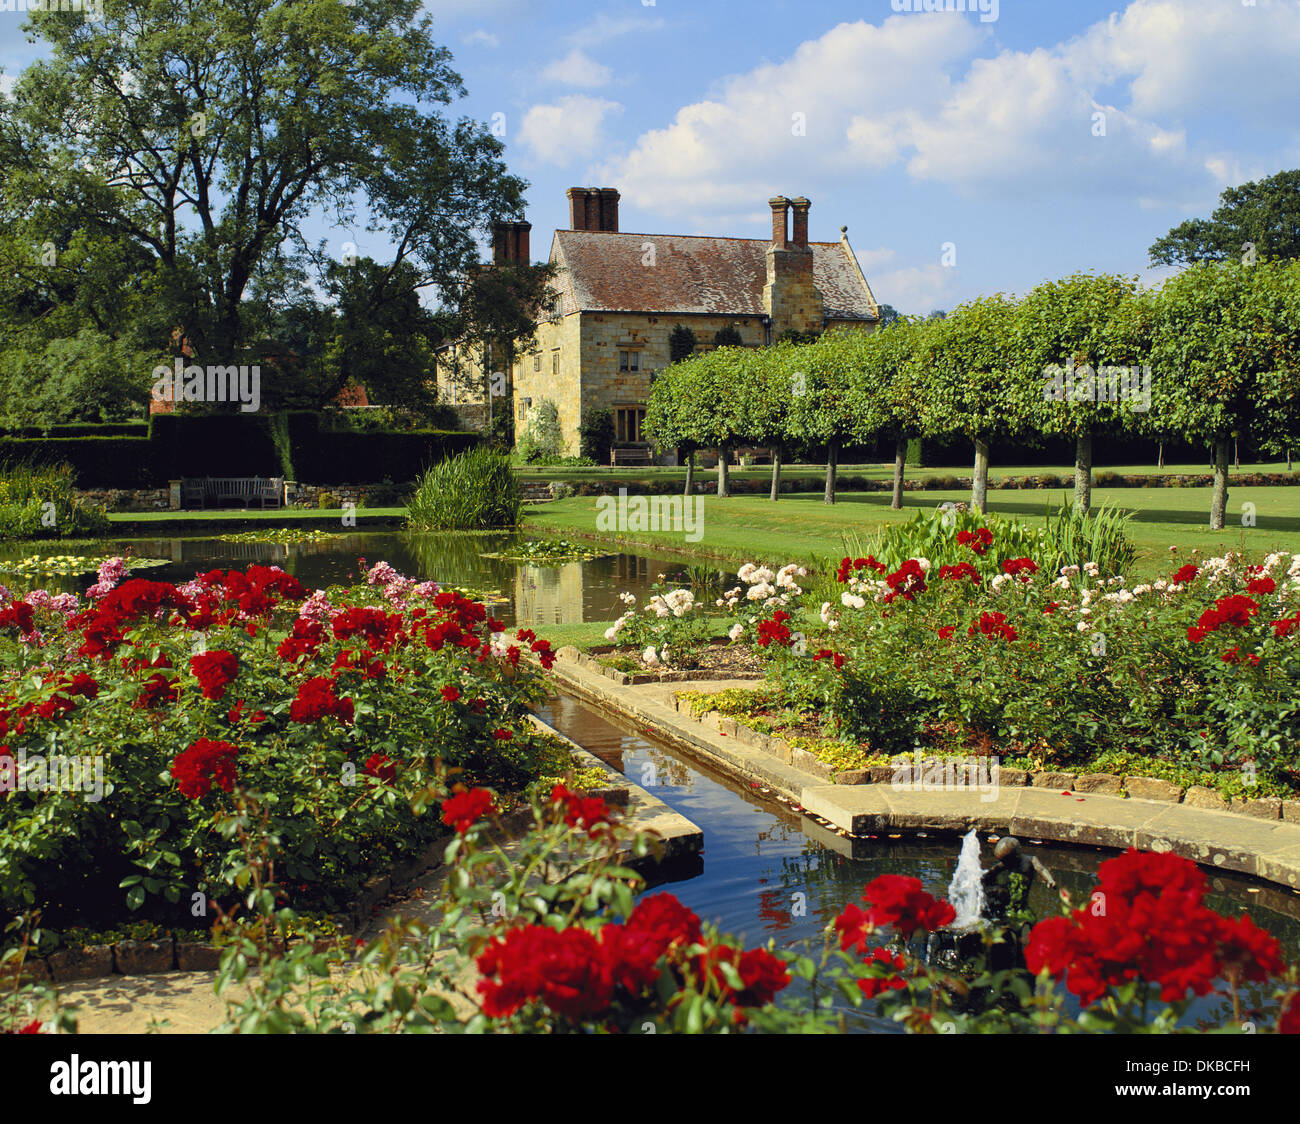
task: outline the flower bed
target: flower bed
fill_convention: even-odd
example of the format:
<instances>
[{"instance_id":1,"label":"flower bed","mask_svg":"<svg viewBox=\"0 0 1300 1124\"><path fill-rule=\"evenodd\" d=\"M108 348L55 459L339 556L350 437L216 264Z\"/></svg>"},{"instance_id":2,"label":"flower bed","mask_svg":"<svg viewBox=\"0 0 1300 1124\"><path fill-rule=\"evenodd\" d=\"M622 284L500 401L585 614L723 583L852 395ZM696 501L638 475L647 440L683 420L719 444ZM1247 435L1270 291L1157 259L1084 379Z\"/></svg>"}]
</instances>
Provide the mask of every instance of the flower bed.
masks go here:
<instances>
[{"instance_id":1,"label":"flower bed","mask_svg":"<svg viewBox=\"0 0 1300 1124\"><path fill-rule=\"evenodd\" d=\"M240 981L246 994L229 998L225 1029L246 1032L729 1033L832 1032L855 1009L891 1020L910 1033L1199 1032L1210 1027L1238 1033L1300 1033L1300 972L1284 962L1279 942L1245 915L1229 918L1205 906L1206 877L1187 859L1132 850L1101 865L1096 890L1078 907L1062 892L1062 913L1034 923L1017 908L979 931L954 930L955 905L927 893L918 878L885 873L864 886L861 901L828 918L822 939L791 948L751 947L707 924L669 892L635 898L644 883L618 856L649 854L654 839L621 826L615 808L557 785L532 800L533 827L510 855L493 845L488 818L497 815L495 794L483 789L440 790L443 821L456 832L445 853L450 868L435 921L395 919L351 961L338 941L285 940L297 921L291 911L274 911L273 894L252 894L252 916L228 930L218 983L220 993ZM73 1029L73 1019L39 984L11 992L0 1011L0 1031L39 1033L50 1014L62 1029ZM253 837L240 869L257 888L268 871ZM1195 998L1223 997L1214 1017L1193 1023L1184 1018ZM949 942L958 955L947 960L929 954L930 939Z\"/></svg>"},{"instance_id":2,"label":"flower bed","mask_svg":"<svg viewBox=\"0 0 1300 1124\"><path fill-rule=\"evenodd\" d=\"M1048 573L1031 557L1000 557L991 531L954 524L951 542L942 543L943 565L915 556L889 566L873 557L844 558L833 577L815 578L810 594L794 584L795 568L741 567L741 586L717 601L735 619L728 635L766 660L767 689L727 712L765 732L781 733L841 769L858 768L919 749L947 754L998 755L1004 764L1026 769L1158 777L1184 786L1203 785L1235 797L1295 796L1300 784L1300 555L1273 554L1253 564L1234 554L1179 564L1172 554L1168 577L1132 586L1122 574L1107 576L1092 562ZM658 637L675 624L630 611L612 632Z\"/></svg>"},{"instance_id":3,"label":"flower bed","mask_svg":"<svg viewBox=\"0 0 1300 1124\"><path fill-rule=\"evenodd\" d=\"M208 572L181 586L130 578L120 560L111 560L84 599L36 591L0 605L0 834L0 922L39 909L46 928L111 925L128 916L145 917L170 929L210 917L237 895L231 867L249 823L233 802L238 788L257 792L285 899L302 909L339 910L384 866L427 845L446 831L436 816L424 815L436 769L457 769L464 778L518 792L540 776L567 773L569 753L525 721L526 704L540 696L542 675L520 656L527 651L549 669L550 645L525 629L509 634L483 604L430 583L416 584L380 562L360 585L310 593L277 567Z\"/></svg>"}]
</instances>

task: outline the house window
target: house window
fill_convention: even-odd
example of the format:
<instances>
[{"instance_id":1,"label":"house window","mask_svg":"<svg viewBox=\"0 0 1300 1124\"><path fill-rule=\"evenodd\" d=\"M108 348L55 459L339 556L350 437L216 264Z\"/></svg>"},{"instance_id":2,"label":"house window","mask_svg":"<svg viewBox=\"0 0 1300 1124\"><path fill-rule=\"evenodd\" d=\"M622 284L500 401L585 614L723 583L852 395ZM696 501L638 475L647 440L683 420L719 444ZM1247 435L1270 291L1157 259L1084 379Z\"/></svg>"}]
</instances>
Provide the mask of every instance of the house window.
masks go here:
<instances>
[{"instance_id":1,"label":"house window","mask_svg":"<svg viewBox=\"0 0 1300 1124\"><path fill-rule=\"evenodd\" d=\"M532 399L526 397L519 400L519 404L518 413L521 418L526 416L532 406Z\"/></svg>"},{"instance_id":2,"label":"house window","mask_svg":"<svg viewBox=\"0 0 1300 1124\"><path fill-rule=\"evenodd\" d=\"M540 351L534 355L534 361L533 368L534 372L539 372L541 367L541 358Z\"/></svg>"},{"instance_id":3,"label":"house window","mask_svg":"<svg viewBox=\"0 0 1300 1124\"><path fill-rule=\"evenodd\" d=\"M559 375L560 363L560 353L559 349L555 349L552 354L552 375Z\"/></svg>"},{"instance_id":4,"label":"house window","mask_svg":"<svg viewBox=\"0 0 1300 1124\"><path fill-rule=\"evenodd\" d=\"M639 372L641 368L640 361L641 351L631 350L620 350L618 354L619 358L619 366L618 368L620 372Z\"/></svg>"},{"instance_id":5,"label":"house window","mask_svg":"<svg viewBox=\"0 0 1300 1124\"><path fill-rule=\"evenodd\" d=\"M641 443L645 440L642 433L642 428L646 412L645 408L632 406L630 407L616 407L615 412L616 441L623 443Z\"/></svg>"}]
</instances>

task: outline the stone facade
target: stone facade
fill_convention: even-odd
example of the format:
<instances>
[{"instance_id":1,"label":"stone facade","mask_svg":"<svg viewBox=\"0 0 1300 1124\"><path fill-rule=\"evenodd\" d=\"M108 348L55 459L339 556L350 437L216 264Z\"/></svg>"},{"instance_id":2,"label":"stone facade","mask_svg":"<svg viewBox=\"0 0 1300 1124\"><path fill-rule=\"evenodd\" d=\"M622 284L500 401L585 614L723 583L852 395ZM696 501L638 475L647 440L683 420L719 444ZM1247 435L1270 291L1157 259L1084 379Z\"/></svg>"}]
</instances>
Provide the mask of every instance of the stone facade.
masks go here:
<instances>
[{"instance_id":1,"label":"stone facade","mask_svg":"<svg viewBox=\"0 0 1300 1124\"><path fill-rule=\"evenodd\" d=\"M719 329L735 328L746 346L767 346L788 330L817 333L830 328L872 331L878 324L879 307L842 229L838 243L808 242L808 199L771 198L772 240L624 234L618 231L618 193L612 189L572 189L568 192L572 230L555 232L550 257L562 269L552 318L537 325L533 350L517 358L502 389L519 433L531 408L546 400L555 403L567 454L579 453L578 427L584 411L605 407L615 414L617 441L639 442L639 418L648 400L654 375L670 363L669 336L679 324L692 330L698 350L711 349ZM472 428L482 429L486 423L484 363L475 356L472 384L451 377L451 363L439 363L439 396ZM509 262L511 239L498 236L496 261Z\"/></svg>"}]
</instances>

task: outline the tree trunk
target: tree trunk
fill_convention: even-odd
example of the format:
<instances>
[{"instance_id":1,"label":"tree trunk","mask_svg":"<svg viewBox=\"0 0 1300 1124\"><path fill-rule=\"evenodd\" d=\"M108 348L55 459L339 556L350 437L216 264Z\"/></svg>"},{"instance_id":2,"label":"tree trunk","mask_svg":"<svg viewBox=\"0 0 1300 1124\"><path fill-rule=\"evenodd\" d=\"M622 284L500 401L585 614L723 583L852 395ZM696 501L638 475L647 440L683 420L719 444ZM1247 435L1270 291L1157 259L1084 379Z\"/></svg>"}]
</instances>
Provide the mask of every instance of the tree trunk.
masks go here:
<instances>
[{"instance_id":1,"label":"tree trunk","mask_svg":"<svg viewBox=\"0 0 1300 1124\"><path fill-rule=\"evenodd\" d=\"M1234 468L1238 470L1240 469L1239 455L1239 440L1234 436L1233 443L1233 460Z\"/></svg>"},{"instance_id":2,"label":"tree trunk","mask_svg":"<svg viewBox=\"0 0 1300 1124\"><path fill-rule=\"evenodd\" d=\"M684 491L683 495L688 497L692 494L693 484L694 456L694 450L691 450L688 454L686 465L686 473Z\"/></svg>"},{"instance_id":3,"label":"tree trunk","mask_svg":"<svg viewBox=\"0 0 1300 1124\"><path fill-rule=\"evenodd\" d=\"M1074 509L1081 513L1085 513L1090 509L1092 480L1092 435L1088 429L1079 433L1076 438L1076 455L1074 497Z\"/></svg>"},{"instance_id":4,"label":"tree trunk","mask_svg":"<svg viewBox=\"0 0 1300 1124\"><path fill-rule=\"evenodd\" d=\"M988 480L989 458L989 447L983 440L975 439L975 456L973 474L971 507L982 514L985 510Z\"/></svg>"},{"instance_id":5,"label":"tree trunk","mask_svg":"<svg viewBox=\"0 0 1300 1124\"><path fill-rule=\"evenodd\" d=\"M826 475L824 495L824 504L835 504L836 473L838 456L838 443L833 441L828 445Z\"/></svg>"},{"instance_id":6,"label":"tree trunk","mask_svg":"<svg viewBox=\"0 0 1300 1124\"><path fill-rule=\"evenodd\" d=\"M718 475L717 488L717 495L722 498L729 497L729 483L728 464L729 450L724 447L718 450L718 460L717 471Z\"/></svg>"},{"instance_id":7,"label":"tree trunk","mask_svg":"<svg viewBox=\"0 0 1300 1124\"><path fill-rule=\"evenodd\" d=\"M891 508L895 510L900 510L902 506L902 496L908 441L907 436L899 435L896 439L896 450L893 479L893 490Z\"/></svg>"},{"instance_id":8,"label":"tree trunk","mask_svg":"<svg viewBox=\"0 0 1300 1124\"><path fill-rule=\"evenodd\" d=\"M1289 474L1292 470L1292 451L1290 447L1288 447L1287 452L1287 471Z\"/></svg>"},{"instance_id":9,"label":"tree trunk","mask_svg":"<svg viewBox=\"0 0 1300 1124\"><path fill-rule=\"evenodd\" d=\"M770 499L773 503L779 500L780 475L781 465L781 452L780 448L774 446L772 453L773 457L772 464Z\"/></svg>"},{"instance_id":10,"label":"tree trunk","mask_svg":"<svg viewBox=\"0 0 1300 1124\"><path fill-rule=\"evenodd\" d=\"M1216 441L1214 449L1213 486L1210 519L1210 530L1222 531L1225 527L1226 505L1228 496L1227 481L1230 448L1228 438L1223 438Z\"/></svg>"},{"instance_id":11,"label":"tree trunk","mask_svg":"<svg viewBox=\"0 0 1300 1124\"><path fill-rule=\"evenodd\" d=\"M1163 442L1160 442L1158 446L1158 462L1157 467L1161 469L1163 468Z\"/></svg>"}]
</instances>

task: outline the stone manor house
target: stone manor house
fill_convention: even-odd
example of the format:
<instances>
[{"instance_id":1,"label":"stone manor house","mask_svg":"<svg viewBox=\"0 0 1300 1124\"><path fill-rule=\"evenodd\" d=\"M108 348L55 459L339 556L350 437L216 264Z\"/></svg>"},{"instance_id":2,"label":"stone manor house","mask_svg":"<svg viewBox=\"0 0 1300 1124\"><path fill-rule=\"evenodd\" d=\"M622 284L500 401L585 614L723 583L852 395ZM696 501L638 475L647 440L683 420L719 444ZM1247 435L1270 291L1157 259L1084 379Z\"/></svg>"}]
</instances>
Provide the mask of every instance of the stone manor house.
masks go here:
<instances>
[{"instance_id":1,"label":"stone manor house","mask_svg":"<svg viewBox=\"0 0 1300 1124\"><path fill-rule=\"evenodd\" d=\"M737 330L745 346L768 346L789 330L820 332L833 327L872 331L879 323L879 306L842 228L838 242L809 242L809 199L771 198L772 239L619 232L617 189L568 189L570 226L553 235L549 259L560 267L551 317L537 326L534 350L517 358L491 409L513 409L517 433L534 405L548 399L556 405L568 455L578 453L578 424L584 411L604 406L614 414L618 452L648 459L651 450L641 431L654 374L670 362L669 335L679 323L694 332L697 351L713 348L715 333L726 326ZM455 408L465 425L484 426L486 377L470 391L440 363L438 397ZM530 223L499 223L494 233L494 264L528 262Z\"/></svg>"}]
</instances>

